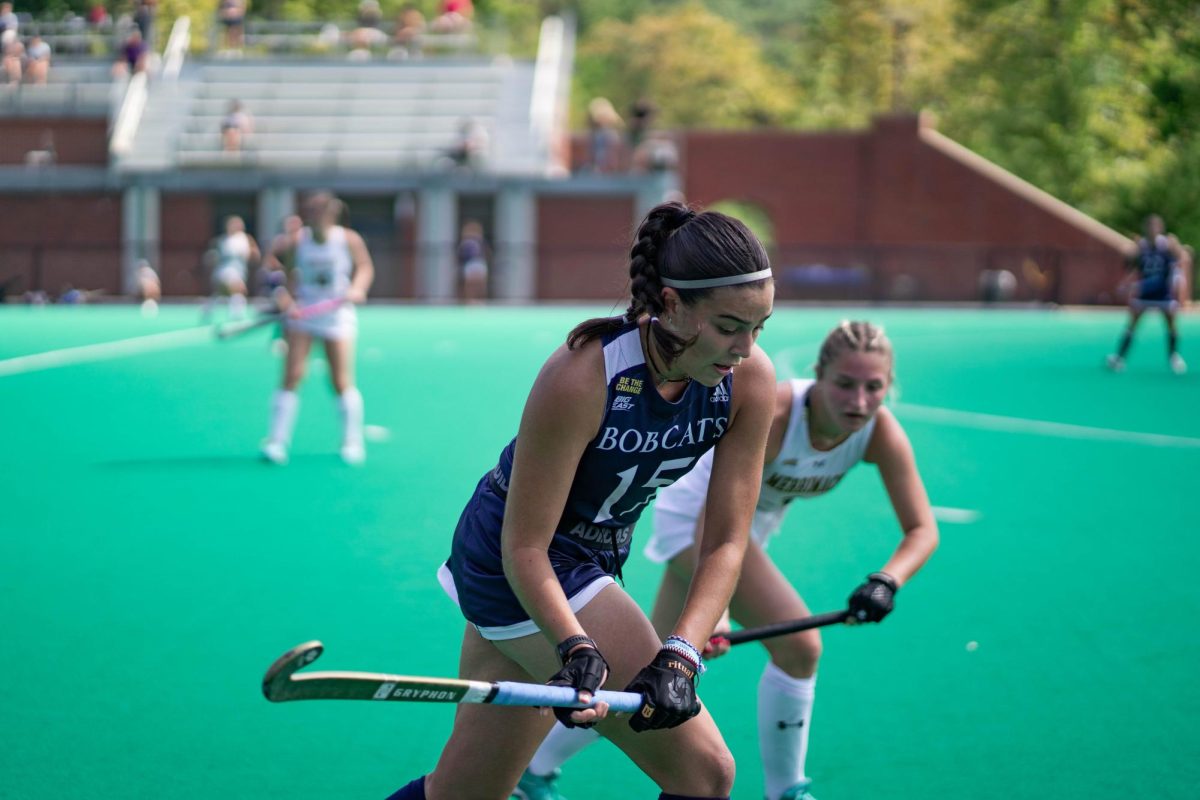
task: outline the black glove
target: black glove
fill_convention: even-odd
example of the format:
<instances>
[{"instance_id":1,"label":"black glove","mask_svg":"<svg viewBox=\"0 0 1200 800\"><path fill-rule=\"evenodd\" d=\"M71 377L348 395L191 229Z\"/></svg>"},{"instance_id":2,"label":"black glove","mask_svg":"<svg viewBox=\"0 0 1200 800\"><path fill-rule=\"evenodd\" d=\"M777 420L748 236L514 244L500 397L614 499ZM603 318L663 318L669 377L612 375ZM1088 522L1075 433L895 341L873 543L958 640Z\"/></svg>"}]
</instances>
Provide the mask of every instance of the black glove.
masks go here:
<instances>
[{"instance_id":1,"label":"black glove","mask_svg":"<svg viewBox=\"0 0 1200 800\"><path fill-rule=\"evenodd\" d=\"M631 717L630 726L635 732L676 727L697 715L702 707L696 695L695 684L698 669L697 665L675 652L663 648L656 656L652 662L638 673L624 690L644 695L644 703L640 710Z\"/></svg>"},{"instance_id":2,"label":"black glove","mask_svg":"<svg viewBox=\"0 0 1200 800\"><path fill-rule=\"evenodd\" d=\"M572 687L578 691L588 691L594 696L608 675L608 665L598 650L593 640L585 636L572 636L560 643L557 648L562 668L547 681L547 685ZM576 709L565 707L554 707L553 711L557 719L568 728L591 728L595 723L578 723L571 720L570 716Z\"/></svg>"},{"instance_id":3,"label":"black glove","mask_svg":"<svg viewBox=\"0 0 1200 800\"><path fill-rule=\"evenodd\" d=\"M879 622L891 612L894 606L894 594L899 589L896 581L889 573L877 572L869 575L866 582L856 588L849 598L848 607L854 619L860 622Z\"/></svg>"}]
</instances>

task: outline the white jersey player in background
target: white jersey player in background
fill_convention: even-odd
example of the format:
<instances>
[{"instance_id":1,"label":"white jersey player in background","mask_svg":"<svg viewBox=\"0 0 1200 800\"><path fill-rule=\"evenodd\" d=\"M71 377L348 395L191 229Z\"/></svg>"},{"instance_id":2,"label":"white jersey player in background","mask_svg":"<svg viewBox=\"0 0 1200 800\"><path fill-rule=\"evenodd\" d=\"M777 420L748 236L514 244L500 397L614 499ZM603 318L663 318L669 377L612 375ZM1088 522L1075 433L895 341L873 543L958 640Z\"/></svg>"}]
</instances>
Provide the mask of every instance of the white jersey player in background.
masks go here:
<instances>
[{"instance_id":1,"label":"white jersey player in background","mask_svg":"<svg viewBox=\"0 0 1200 800\"><path fill-rule=\"evenodd\" d=\"M211 294L202 307L202 317L206 322L211 315L213 307L219 300L228 299L229 319L241 319L245 317L248 291L247 285L251 267L260 261L260 251L255 239L246 232L244 220L238 216L228 216L224 224L224 233L215 239L205 258L206 263L211 269Z\"/></svg>"},{"instance_id":2,"label":"white jersey player in background","mask_svg":"<svg viewBox=\"0 0 1200 800\"><path fill-rule=\"evenodd\" d=\"M859 460L877 465L902 531L902 540L887 562L852 593L848 605L861 621L878 622L892 610L894 593L919 570L938 545L938 528L907 437L897 420L882 404L893 382L893 347L880 328L865 322L843 322L826 337L815 366L816 380L793 380L779 383L758 503L739 582L730 604L729 616L747 628L807 617L811 612L798 593L766 553L767 540L779 530L790 501L829 492ZM811 800L805 764L821 639L816 629L763 640L770 657L758 687L758 729L767 800ZM684 604L703 529L703 506L710 478L711 460L705 457L685 477L659 493L655 506L653 535L644 549L650 559L667 564L651 618L657 630L669 630ZM517 796L531 800L559 800L555 782L561 764L598 737L593 731L556 726L535 755L518 788ZM726 642L707 653L713 658L729 650Z\"/></svg>"},{"instance_id":3,"label":"white jersey player in background","mask_svg":"<svg viewBox=\"0 0 1200 800\"><path fill-rule=\"evenodd\" d=\"M285 464L299 405L298 386L304 375L313 338L322 339L342 422L341 458L349 464L359 464L365 459L362 397L354 382L354 347L357 334L356 304L364 302L374 276L374 267L365 243L359 233L337 224L344 205L329 192L317 192L306 199L301 209L304 226L291 237L277 241L276 261L289 266L288 288L276 291L276 300L282 312L295 314L300 308L327 301L345 301L331 311L301 318L294 316L286 321L287 351L282 385L272 399L269 433L261 452L268 461Z\"/></svg>"}]
</instances>

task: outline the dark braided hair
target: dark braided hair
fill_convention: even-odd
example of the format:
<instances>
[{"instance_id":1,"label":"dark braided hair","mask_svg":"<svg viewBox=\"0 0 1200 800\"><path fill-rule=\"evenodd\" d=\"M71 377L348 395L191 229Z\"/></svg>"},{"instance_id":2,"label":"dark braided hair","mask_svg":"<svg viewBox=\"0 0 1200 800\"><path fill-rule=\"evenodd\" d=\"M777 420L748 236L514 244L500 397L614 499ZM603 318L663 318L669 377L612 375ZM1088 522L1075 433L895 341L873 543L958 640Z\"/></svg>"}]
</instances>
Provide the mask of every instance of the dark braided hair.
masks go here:
<instances>
[{"instance_id":1,"label":"dark braided hair","mask_svg":"<svg viewBox=\"0 0 1200 800\"><path fill-rule=\"evenodd\" d=\"M591 340L616 331L645 314L656 319L664 310L662 278L681 280L702 280L760 271L769 268L769 261L763 246L744 224L735 218L714 211L696 212L680 202L667 202L654 207L638 227L630 254L630 304L622 316L590 319L576 326L567 337L568 348L573 349ZM669 364L691 343L656 323L650 327L650 334ZM713 290L707 289L675 289L684 305L693 305Z\"/></svg>"}]
</instances>

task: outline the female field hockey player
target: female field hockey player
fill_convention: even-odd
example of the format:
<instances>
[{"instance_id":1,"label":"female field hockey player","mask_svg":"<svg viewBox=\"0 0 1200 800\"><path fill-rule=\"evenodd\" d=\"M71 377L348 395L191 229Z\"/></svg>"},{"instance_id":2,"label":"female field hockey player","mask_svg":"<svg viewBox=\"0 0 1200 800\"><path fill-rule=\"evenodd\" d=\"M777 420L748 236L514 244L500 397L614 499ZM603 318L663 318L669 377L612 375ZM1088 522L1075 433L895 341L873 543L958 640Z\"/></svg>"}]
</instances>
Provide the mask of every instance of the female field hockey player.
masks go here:
<instances>
[{"instance_id":1,"label":"female field hockey player","mask_svg":"<svg viewBox=\"0 0 1200 800\"><path fill-rule=\"evenodd\" d=\"M859 460L877 465L904 535L899 545L880 571L872 574L850 595L849 606L861 621L879 622L892 610L894 592L918 571L938 544L938 529L908 440L898 421L882 403L893 381L893 349L881 329L866 322L843 322L824 339L815 368L817 379L784 381L778 385L758 503L740 580L730 606L731 617L747 628L809 616L809 608L766 553L767 540L778 531L790 501L829 492ZM811 800L805 763L817 665L822 648L819 632L811 630L762 641L771 657L758 687L758 726L767 800ZM703 510L712 475L707 455L691 472L659 495L654 516L654 532L645 549L651 560L667 563L652 616L656 627L667 625L685 601L698 550L708 547ZM529 800L556 800L561 797L554 784L560 764L595 739L587 732L554 728L519 784L518 795ZM729 649L726 642L709 655L720 655Z\"/></svg>"},{"instance_id":2,"label":"female field hockey player","mask_svg":"<svg viewBox=\"0 0 1200 800\"><path fill-rule=\"evenodd\" d=\"M1137 241L1137 254L1134 261L1134 271L1126 282L1130 286L1128 323L1122 335L1117 352L1107 357L1107 366L1116 373L1124 370L1126 356L1132 343L1134 331L1142 315L1149 309L1159 309L1165 317L1167 329L1168 363L1173 372L1180 374L1186 373L1186 363L1178 352L1178 338L1176 322L1177 311L1184 300L1183 291L1186 281L1179 267L1181 248L1166 235L1163 219L1155 214L1145 220L1145 236Z\"/></svg>"},{"instance_id":3,"label":"female field hockey player","mask_svg":"<svg viewBox=\"0 0 1200 800\"><path fill-rule=\"evenodd\" d=\"M224 233L215 239L205 258L211 267L211 295L202 306L202 319L207 321L215 304L222 299L228 299L228 314L231 320L239 320L245 317L248 291L248 278L251 267L260 261L260 250L254 238L246 232L244 220L237 215L227 217L224 223Z\"/></svg>"},{"instance_id":4,"label":"female field hockey player","mask_svg":"<svg viewBox=\"0 0 1200 800\"><path fill-rule=\"evenodd\" d=\"M364 241L357 232L337 224L343 209L342 202L328 192L318 192L307 198L301 207L304 226L294 236L278 242L275 260L289 266L288 287L275 293L280 309L293 316L286 321L287 350L282 385L272 399L268 437L262 446L263 457L276 464L285 464L299 404L297 388L304 375L313 338L322 340L342 423L341 457L349 464L359 464L365 459L362 397L354 382L354 346L357 333L357 318L354 304L364 302L374 276L374 266ZM295 314L306 305L339 300L345 301L325 313L302 317Z\"/></svg>"},{"instance_id":5,"label":"female field hockey player","mask_svg":"<svg viewBox=\"0 0 1200 800\"><path fill-rule=\"evenodd\" d=\"M733 760L712 718L697 699L695 684L704 667L699 649L712 633L734 588L750 528L772 410L773 367L754 343L772 308L774 288L765 250L741 222L716 212L695 213L677 202L653 208L636 232L629 265L632 301L623 316L583 321L545 364L530 391L517 436L479 483L459 522L449 558L438 577L468 619L459 665L462 678L543 682L574 687L586 702L601 685L643 694L646 702L629 720L605 719L608 706L543 714L534 709L459 707L451 736L435 769L391 795L391 800L502 800L509 797L526 765L556 717L566 725L599 727L662 789L662 799L728 798L734 777ZM678 479L712 450L713 488L706 501L706 528L711 532L697 556L691 590L665 640L616 580L627 557L634 523L656 490Z\"/></svg>"}]
</instances>

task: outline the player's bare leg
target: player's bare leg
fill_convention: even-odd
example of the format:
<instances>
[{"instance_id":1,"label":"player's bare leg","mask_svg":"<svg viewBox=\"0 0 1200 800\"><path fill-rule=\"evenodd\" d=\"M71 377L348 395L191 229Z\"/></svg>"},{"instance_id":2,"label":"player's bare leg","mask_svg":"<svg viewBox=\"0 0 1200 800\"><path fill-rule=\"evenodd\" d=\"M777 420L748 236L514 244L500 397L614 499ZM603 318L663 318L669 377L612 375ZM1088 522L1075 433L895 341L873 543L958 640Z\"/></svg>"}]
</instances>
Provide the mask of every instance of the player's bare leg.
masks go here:
<instances>
[{"instance_id":1,"label":"player's bare leg","mask_svg":"<svg viewBox=\"0 0 1200 800\"><path fill-rule=\"evenodd\" d=\"M1170 367L1175 374L1181 375L1186 373L1187 369L1186 363L1178 352L1178 335L1176 321L1176 314L1170 309L1163 311L1166 323L1168 336L1168 356Z\"/></svg>"},{"instance_id":2,"label":"player's bare leg","mask_svg":"<svg viewBox=\"0 0 1200 800\"><path fill-rule=\"evenodd\" d=\"M710 714L705 707L698 716L675 728L638 733L633 732L625 717L605 719L598 727L601 733L624 751L664 792L694 798L725 798L732 788L735 771L733 758ZM623 688L655 656L663 642L634 601L617 585L609 585L576 615L607 660L611 671L606 688Z\"/></svg>"},{"instance_id":3,"label":"player's bare leg","mask_svg":"<svg viewBox=\"0 0 1200 800\"><path fill-rule=\"evenodd\" d=\"M311 336L290 329L287 333L288 347L284 366L283 385L272 398L268 436L261 449L263 457L275 464L286 464L288 457L288 451L299 407L299 397L296 390L304 376L311 347Z\"/></svg>"},{"instance_id":4,"label":"player's bare leg","mask_svg":"<svg viewBox=\"0 0 1200 800\"><path fill-rule=\"evenodd\" d=\"M1132 343L1134 331L1143 313L1142 308L1131 307L1129 321L1120 341L1117 353L1109 355L1106 362L1108 367L1115 372L1121 372L1124 368L1126 355Z\"/></svg>"},{"instance_id":5,"label":"player's bare leg","mask_svg":"<svg viewBox=\"0 0 1200 800\"><path fill-rule=\"evenodd\" d=\"M429 800L507 800L520 775L522 769L555 719L554 715L537 709L464 706L457 709L452 733L434 770L425 777L425 797ZM517 651L530 652L542 649L546 668L534 675L504 653L496 644L484 640L473 627L468 626L464 635L459 674L465 678L485 680L543 681L558 669L553 649L540 633L524 638Z\"/></svg>"}]
</instances>

